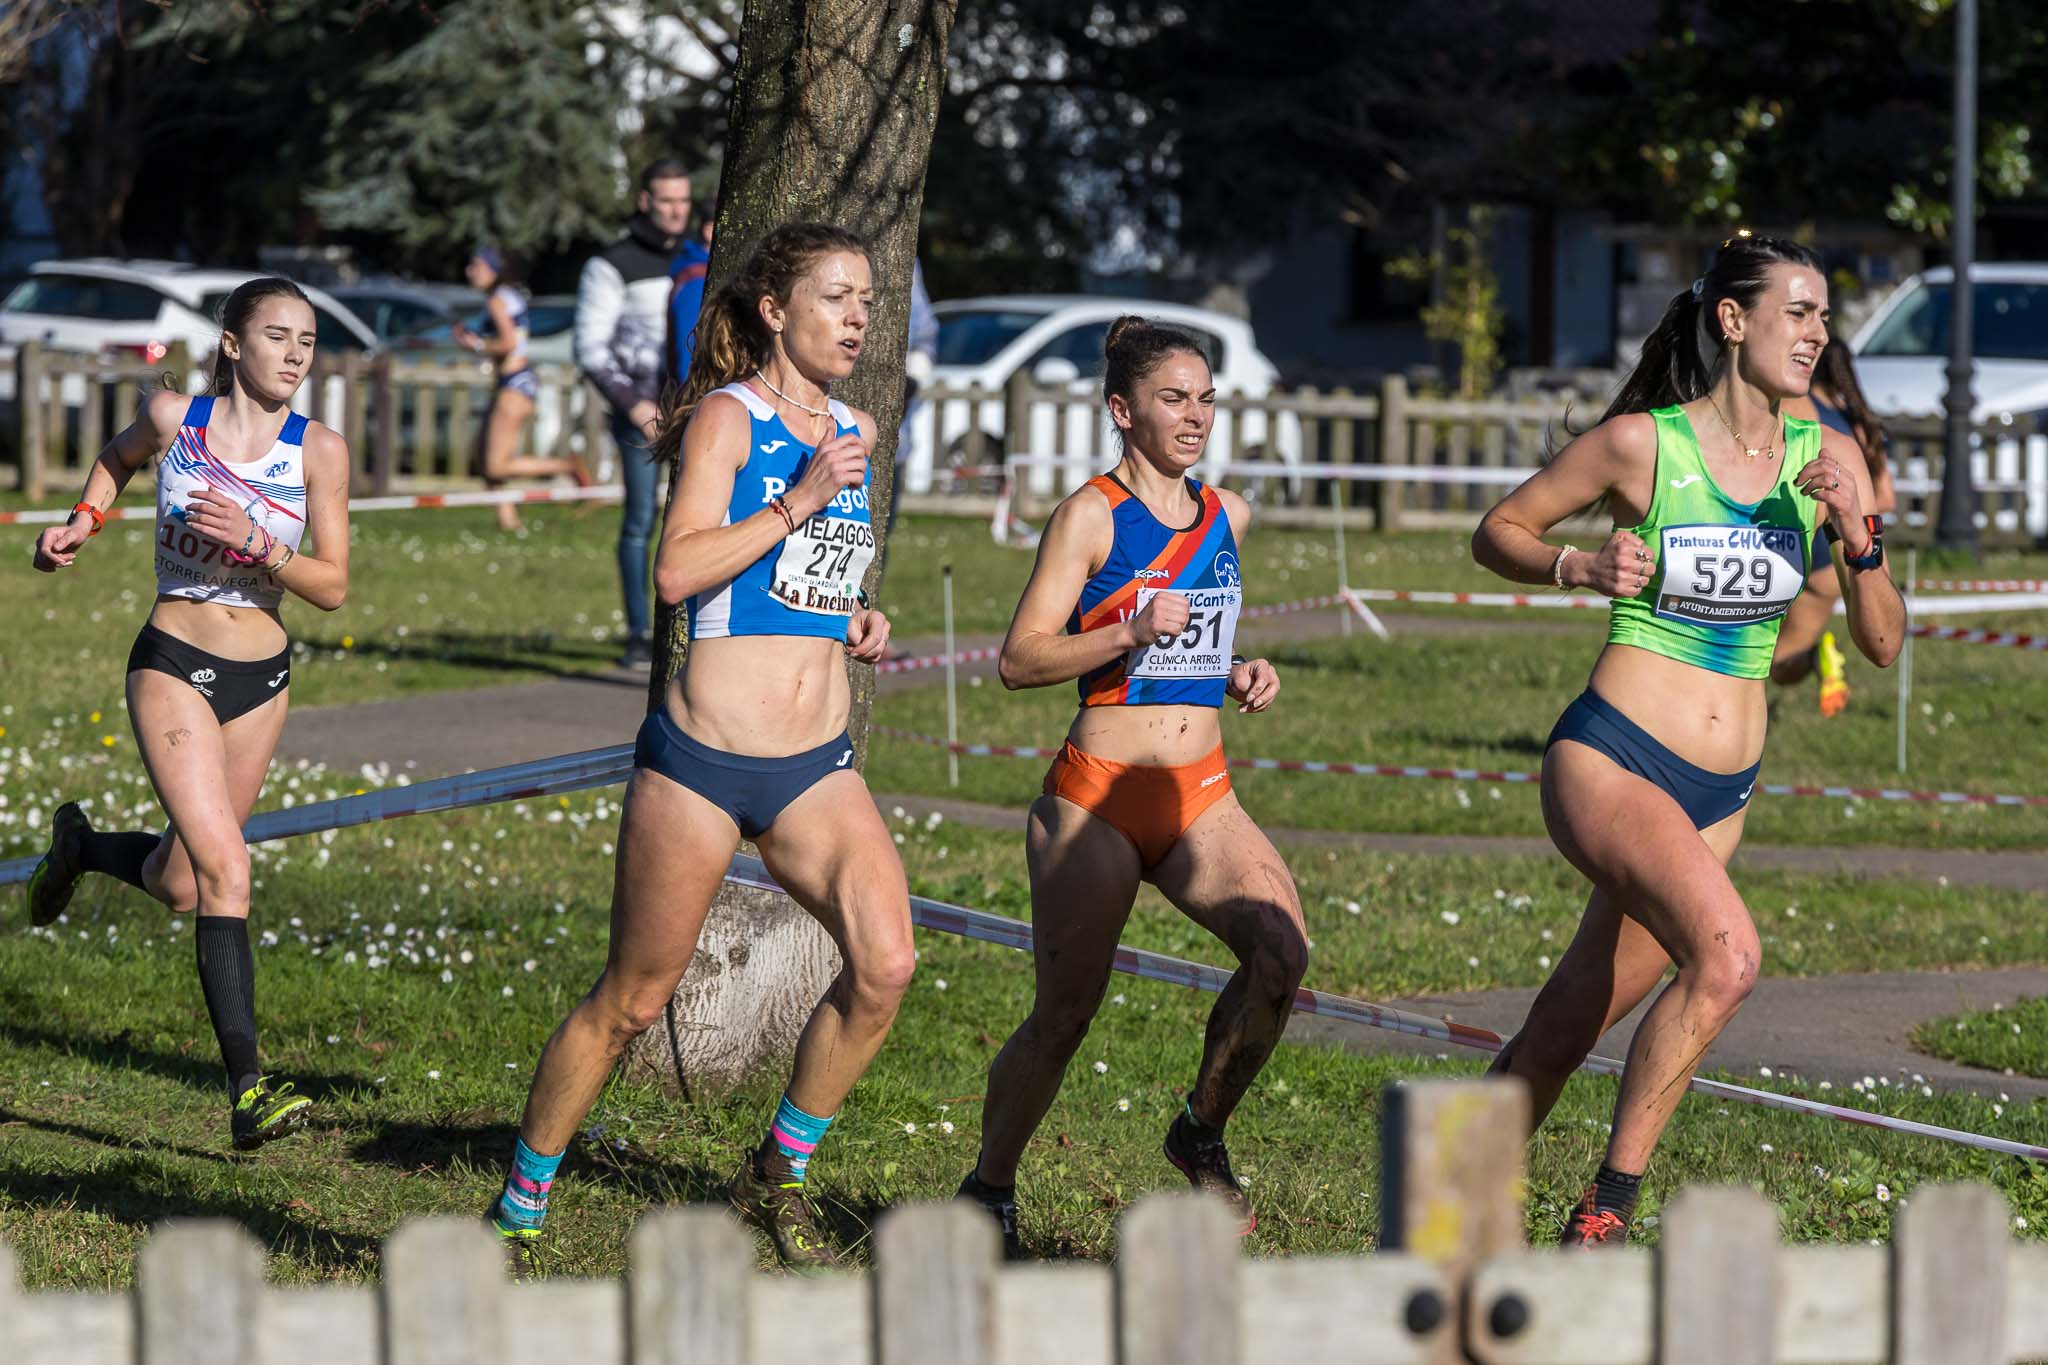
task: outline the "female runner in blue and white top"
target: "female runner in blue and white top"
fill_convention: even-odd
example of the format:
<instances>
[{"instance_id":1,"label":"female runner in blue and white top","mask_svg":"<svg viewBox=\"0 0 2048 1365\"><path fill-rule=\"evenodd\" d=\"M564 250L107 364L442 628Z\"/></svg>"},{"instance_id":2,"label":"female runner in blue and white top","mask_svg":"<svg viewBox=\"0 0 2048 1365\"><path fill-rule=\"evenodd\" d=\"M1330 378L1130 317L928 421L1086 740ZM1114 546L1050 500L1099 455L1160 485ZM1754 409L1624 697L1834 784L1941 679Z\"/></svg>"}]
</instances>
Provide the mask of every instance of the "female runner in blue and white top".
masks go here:
<instances>
[{"instance_id":1,"label":"female runner in blue and white top","mask_svg":"<svg viewBox=\"0 0 2048 1365\"><path fill-rule=\"evenodd\" d=\"M1053 514L1001 653L1001 678L1010 689L1078 683L1081 704L1028 821L1027 859L1032 891L1036 994L1032 1010L990 1067L980 1157L957 1193L986 1207L1002 1228L1006 1254L1017 1256L1016 1167L1103 999L1122 930L1143 881L1229 948L1241 965L1212 1010L1194 1082L1164 1138L1165 1157L1198 1189L1227 1200L1243 1234L1257 1222L1224 1150L1223 1129L1281 1036L1308 957L1297 891L1282 859L1230 790L1219 714L1227 698L1249 713L1270 707L1280 685L1271 664L1232 655L1243 590L1236 548L1251 519L1245 500L1190 479L1211 432L1215 394L1210 369L1193 335L1126 316L1105 335L1105 401L1125 447L1119 464L1066 499Z\"/></svg>"},{"instance_id":2,"label":"female runner in blue and white top","mask_svg":"<svg viewBox=\"0 0 2048 1365\"><path fill-rule=\"evenodd\" d=\"M511 257L496 247L480 247L468 261L464 274L471 285L485 294L490 336L480 336L458 322L452 332L458 344L493 361L497 382L478 440L483 476L488 487L497 488L513 479L570 476L582 487L592 482L583 462L573 457L547 457L517 454L540 396L539 378L528 357L528 298L515 280ZM513 533L523 529L516 504L504 503L495 507L499 529Z\"/></svg>"},{"instance_id":3,"label":"female runner in blue and white top","mask_svg":"<svg viewBox=\"0 0 2048 1365\"><path fill-rule=\"evenodd\" d=\"M888 642L888 620L862 602L860 584L876 550L868 496L874 419L829 398L827 387L853 370L869 320L872 275L864 243L837 227L794 223L774 230L700 316L691 373L653 445L657 458L682 460L653 574L663 601L687 604L692 641L685 664L641 729L619 837L609 960L602 976L545 1047L531 1088L509 1179L492 1216L516 1263L530 1263L556 1167L621 1052L662 1015L689 964L710 905L740 839L751 839L778 883L832 935L846 964L803 1029L786 1093L765 1137L731 1182L731 1200L769 1234L781 1259L799 1267L831 1267L838 1259L802 1192L809 1155L888 1033L914 962L906 880L894 844L852 760L846 659L877 660Z\"/></svg>"},{"instance_id":4,"label":"female runner in blue and white top","mask_svg":"<svg viewBox=\"0 0 2048 1365\"><path fill-rule=\"evenodd\" d=\"M287 279L262 277L238 286L223 304L223 331L208 394L192 398L168 389L152 394L140 417L101 452L70 522L39 537L34 566L46 572L69 567L139 467L154 463L157 484L156 601L128 659L127 700L140 753L170 824L164 832L95 832L75 802L57 808L50 849L28 883L31 920L46 925L62 914L83 872L112 874L183 914L198 910L195 936L202 989L226 1066L234 1146L248 1150L302 1126L309 1099L259 1073L249 938L250 858L242 836L285 719L292 661L278 606L287 591L329 612L341 606L348 588L347 449L338 434L288 408L313 363L315 316L302 291Z\"/></svg>"}]
</instances>

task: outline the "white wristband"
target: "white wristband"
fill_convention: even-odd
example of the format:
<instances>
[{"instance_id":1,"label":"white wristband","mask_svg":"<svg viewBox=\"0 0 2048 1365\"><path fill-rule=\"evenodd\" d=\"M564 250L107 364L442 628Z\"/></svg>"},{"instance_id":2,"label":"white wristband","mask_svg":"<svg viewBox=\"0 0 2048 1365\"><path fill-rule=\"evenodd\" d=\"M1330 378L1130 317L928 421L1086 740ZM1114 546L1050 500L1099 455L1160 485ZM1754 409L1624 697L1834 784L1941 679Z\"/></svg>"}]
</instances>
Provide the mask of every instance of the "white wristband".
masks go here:
<instances>
[{"instance_id":1,"label":"white wristband","mask_svg":"<svg viewBox=\"0 0 2048 1365\"><path fill-rule=\"evenodd\" d=\"M1554 585L1561 590L1565 587L1562 575L1564 562L1570 555L1578 552L1578 547L1571 545L1565 545L1558 553L1553 562L1551 574Z\"/></svg>"}]
</instances>

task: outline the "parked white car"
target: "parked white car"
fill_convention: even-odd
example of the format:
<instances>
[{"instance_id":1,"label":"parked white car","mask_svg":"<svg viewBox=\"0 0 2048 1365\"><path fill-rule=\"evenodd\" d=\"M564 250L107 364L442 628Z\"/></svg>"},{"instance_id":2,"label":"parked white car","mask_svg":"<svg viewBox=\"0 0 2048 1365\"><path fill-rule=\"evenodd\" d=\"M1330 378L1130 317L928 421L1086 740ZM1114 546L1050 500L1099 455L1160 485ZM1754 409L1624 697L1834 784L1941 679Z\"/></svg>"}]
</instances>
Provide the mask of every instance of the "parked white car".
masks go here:
<instances>
[{"instance_id":1,"label":"parked white car","mask_svg":"<svg viewBox=\"0 0 2048 1365\"><path fill-rule=\"evenodd\" d=\"M84 258L39 262L0 306L0 345L11 349L33 339L55 349L87 353L125 354L151 365L163 359L172 345L183 342L196 371L210 365L219 334L218 311L230 291L259 272L200 268L176 262ZM305 286L316 316L317 345L322 351L372 350L378 338L361 320L324 291ZM0 368L0 403L14 400L15 373L11 365ZM73 406L83 401L84 385L75 379L65 386L63 401ZM330 385L334 424L338 424L339 382ZM304 389L295 405L310 412L313 395Z\"/></svg>"},{"instance_id":2,"label":"parked white car","mask_svg":"<svg viewBox=\"0 0 2048 1365\"><path fill-rule=\"evenodd\" d=\"M1974 472L1979 482L1997 481L2025 485L2027 529L2035 536L2048 536L2048 436L2037 431L2048 416L2048 263L1980 263L1972 266L1973 418L1977 424L2012 424L2015 435L1978 454ZM1950 266L1913 275L1876 310L1851 341L1858 379L1872 408L1881 414L1926 415L1944 413L1955 278ZM1911 460L1902 472L1908 478L1927 477L1923 461Z\"/></svg>"},{"instance_id":3,"label":"parked white car","mask_svg":"<svg viewBox=\"0 0 2048 1365\"><path fill-rule=\"evenodd\" d=\"M1069 491L1110 465L1116 442L1099 394L1105 333L1117 317L1133 313L1192 332L1205 344L1220 397L1259 400L1271 393L1279 371L1258 349L1247 322L1212 310L1150 300L1084 295L986 296L937 303L940 331L933 385L953 392L977 384L993 396L977 402L946 396L919 407L904 464L904 488L914 493L933 489L935 470L960 467L972 462L968 433L978 425L984 436L983 459L994 464L1007 453L1051 455L1060 444L1068 454L1061 467L1031 467L1027 479L1034 492ZM1298 466L1301 458L1300 422L1292 412L1272 416L1256 408L1238 415L1220 404L1208 452L1197 473L1207 481L1222 482L1232 461L1276 461ZM1034 403L1025 440L1007 431L1003 388L1021 370L1040 388L1066 389L1070 399ZM1269 480L1259 491L1269 498L1297 491Z\"/></svg>"}]
</instances>

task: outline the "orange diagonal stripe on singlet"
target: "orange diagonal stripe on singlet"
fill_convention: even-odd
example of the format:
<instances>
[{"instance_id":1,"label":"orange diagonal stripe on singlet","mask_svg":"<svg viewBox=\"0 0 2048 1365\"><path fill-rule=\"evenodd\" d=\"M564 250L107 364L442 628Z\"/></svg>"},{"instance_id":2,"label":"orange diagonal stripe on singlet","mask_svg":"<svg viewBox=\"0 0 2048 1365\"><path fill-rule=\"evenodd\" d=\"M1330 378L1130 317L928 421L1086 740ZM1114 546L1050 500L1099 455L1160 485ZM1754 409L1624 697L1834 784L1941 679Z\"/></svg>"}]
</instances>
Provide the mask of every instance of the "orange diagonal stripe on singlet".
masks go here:
<instances>
[{"instance_id":1,"label":"orange diagonal stripe on singlet","mask_svg":"<svg viewBox=\"0 0 2048 1365\"><path fill-rule=\"evenodd\" d=\"M1186 565L1203 542L1218 504L1213 501L1212 490L1204 487L1202 495L1203 512L1195 526L1187 530L1175 532L1147 568L1151 570L1165 570L1169 584ZM1112 618L1114 612L1132 602L1141 586L1136 576L1081 617L1083 633Z\"/></svg>"}]
</instances>

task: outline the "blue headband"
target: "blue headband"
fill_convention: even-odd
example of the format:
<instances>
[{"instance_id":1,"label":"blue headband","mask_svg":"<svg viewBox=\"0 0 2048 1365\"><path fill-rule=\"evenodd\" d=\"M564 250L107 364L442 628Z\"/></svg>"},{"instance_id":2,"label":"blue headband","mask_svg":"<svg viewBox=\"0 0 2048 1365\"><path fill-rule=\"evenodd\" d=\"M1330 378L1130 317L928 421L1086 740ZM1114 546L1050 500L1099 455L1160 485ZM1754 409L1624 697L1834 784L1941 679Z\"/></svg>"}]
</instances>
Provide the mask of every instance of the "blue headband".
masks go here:
<instances>
[{"instance_id":1,"label":"blue headband","mask_svg":"<svg viewBox=\"0 0 2048 1365\"><path fill-rule=\"evenodd\" d=\"M495 273L503 274L505 268L505 259L501 251L494 247L485 246L477 249L473 255L485 264Z\"/></svg>"}]
</instances>

